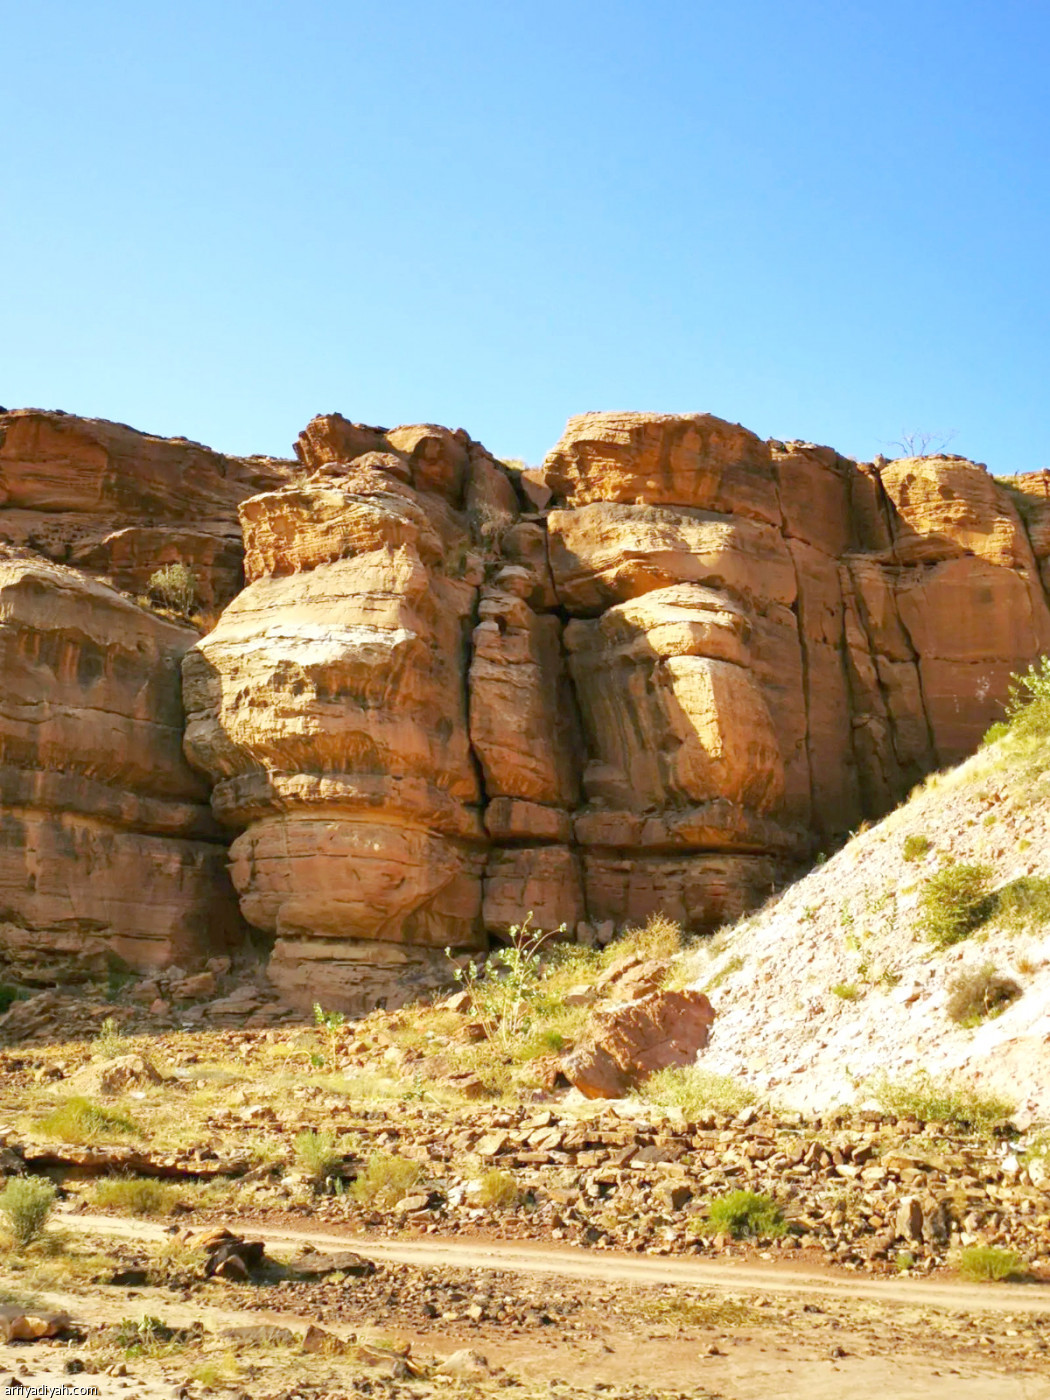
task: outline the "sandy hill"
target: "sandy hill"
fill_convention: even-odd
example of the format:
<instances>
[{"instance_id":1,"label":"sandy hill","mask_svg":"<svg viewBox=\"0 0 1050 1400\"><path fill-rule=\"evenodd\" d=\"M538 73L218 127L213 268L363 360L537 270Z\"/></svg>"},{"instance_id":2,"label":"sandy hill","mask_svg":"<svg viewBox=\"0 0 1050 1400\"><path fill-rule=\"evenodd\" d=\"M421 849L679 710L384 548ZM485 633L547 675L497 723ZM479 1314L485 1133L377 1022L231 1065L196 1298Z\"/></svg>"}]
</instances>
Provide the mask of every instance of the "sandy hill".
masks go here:
<instances>
[{"instance_id":1,"label":"sandy hill","mask_svg":"<svg viewBox=\"0 0 1050 1400\"><path fill-rule=\"evenodd\" d=\"M946 1085L1006 1099L1021 1122L1050 1118L1050 785L1046 700L1034 702L1003 734L956 768L930 776L892 815L863 831L764 909L717 936L709 952L696 956L697 986L707 988L717 1012L711 1044L702 1057L705 1068L742 1078L761 1093L794 1107L813 1109L863 1100L874 1087L926 1074Z\"/></svg>"}]
</instances>

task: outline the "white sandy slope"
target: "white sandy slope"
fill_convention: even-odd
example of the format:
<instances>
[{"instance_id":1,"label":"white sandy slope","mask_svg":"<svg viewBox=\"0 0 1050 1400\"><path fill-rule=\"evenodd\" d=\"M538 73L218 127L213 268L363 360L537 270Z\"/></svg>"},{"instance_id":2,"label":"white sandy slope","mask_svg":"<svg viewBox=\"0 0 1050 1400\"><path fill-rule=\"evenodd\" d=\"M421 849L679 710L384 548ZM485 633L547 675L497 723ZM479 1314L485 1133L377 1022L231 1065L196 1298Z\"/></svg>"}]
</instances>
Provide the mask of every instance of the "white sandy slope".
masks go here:
<instances>
[{"instance_id":1,"label":"white sandy slope","mask_svg":"<svg viewBox=\"0 0 1050 1400\"><path fill-rule=\"evenodd\" d=\"M1018 1125L1050 1121L1050 926L1019 933L990 924L954 947L938 952L915 927L921 888L945 856L993 865L995 888L1023 875L1050 875L1050 779L1022 796L1015 770L997 743L948 773L934 776L907 803L787 890L775 903L721 934L687 966L691 985L707 991L717 1012L711 1043L698 1062L703 1068L738 1078L775 1103L812 1112L869 1100L874 1076L905 1079L920 1071L962 1083L1015 1104ZM1024 994L998 1017L969 1030L952 1023L946 1012L949 982L962 970L988 963L1020 984ZM902 858L903 840L910 834L925 834L934 845L928 855L910 864ZM837 984L856 987L859 1000L843 1000L831 990Z\"/></svg>"}]
</instances>

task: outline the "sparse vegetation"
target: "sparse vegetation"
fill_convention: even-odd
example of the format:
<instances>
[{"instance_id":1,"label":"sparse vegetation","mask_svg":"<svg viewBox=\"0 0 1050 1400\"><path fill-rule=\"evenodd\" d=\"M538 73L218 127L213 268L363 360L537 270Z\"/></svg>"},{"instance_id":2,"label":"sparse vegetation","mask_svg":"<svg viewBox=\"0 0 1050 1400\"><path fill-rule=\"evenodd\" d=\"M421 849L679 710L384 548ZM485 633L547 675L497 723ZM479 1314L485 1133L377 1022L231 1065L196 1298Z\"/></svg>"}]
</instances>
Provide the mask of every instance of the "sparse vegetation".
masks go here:
<instances>
[{"instance_id":1,"label":"sparse vegetation","mask_svg":"<svg viewBox=\"0 0 1050 1400\"><path fill-rule=\"evenodd\" d=\"M0 1210L12 1239L17 1246L24 1247L38 1239L43 1232L56 1201L56 1189L49 1180L39 1177L13 1177L7 1181L0 1195Z\"/></svg>"},{"instance_id":2,"label":"sparse vegetation","mask_svg":"<svg viewBox=\"0 0 1050 1400\"><path fill-rule=\"evenodd\" d=\"M787 1228L782 1212L771 1196L738 1189L711 1201L703 1218L708 1232L714 1234L727 1234L736 1239L776 1238L784 1234Z\"/></svg>"},{"instance_id":3,"label":"sparse vegetation","mask_svg":"<svg viewBox=\"0 0 1050 1400\"><path fill-rule=\"evenodd\" d=\"M332 1178L345 1159L346 1149L340 1139L328 1131L303 1130L296 1135L293 1146L297 1163L315 1186L319 1187Z\"/></svg>"},{"instance_id":4,"label":"sparse vegetation","mask_svg":"<svg viewBox=\"0 0 1050 1400\"><path fill-rule=\"evenodd\" d=\"M907 1080L893 1081L884 1076L876 1079L870 1086L873 1095L884 1110L899 1117L914 1118L921 1122L945 1122L983 1134L1009 1121L1015 1107L1004 1100L982 1096L965 1086L948 1081L937 1081L927 1074L921 1073Z\"/></svg>"},{"instance_id":5,"label":"sparse vegetation","mask_svg":"<svg viewBox=\"0 0 1050 1400\"><path fill-rule=\"evenodd\" d=\"M108 1017L103 1021L98 1033L92 1041L92 1051L95 1058L104 1059L116 1058L128 1053L132 1047L131 1041L121 1033L114 1018Z\"/></svg>"},{"instance_id":6,"label":"sparse vegetation","mask_svg":"<svg viewBox=\"0 0 1050 1400\"><path fill-rule=\"evenodd\" d=\"M1021 1278L1025 1273L1024 1263L1016 1252L998 1247L985 1245L972 1245L962 1250L956 1261L960 1273L970 1282L1002 1281Z\"/></svg>"},{"instance_id":7,"label":"sparse vegetation","mask_svg":"<svg viewBox=\"0 0 1050 1400\"><path fill-rule=\"evenodd\" d=\"M902 846L902 856L905 861L914 862L926 856L932 848L932 843L926 834L913 833L906 837Z\"/></svg>"},{"instance_id":8,"label":"sparse vegetation","mask_svg":"<svg viewBox=\"0 0 1050 1400\"><path fill-rule=\"evenodd\" d=\"M173 563L164 566L152 574L148 582L150 596L158 601L160 605L186 617L191 615L197 600L198 590L196 576L184 563Z\"/></svg>"},{"instance_id":9,"label":"sparse vegetation","mask_svg":"<svg viewBox=\"0 0 1050 1400\"><path fill-rule=\"evenodd\" d=\"M855 984L849 983L838 983L832 985L830 989L833 995L842 1000L850 1002L856 1001L862 999L863 993Z\"/></svg>"},{"instance_id":10,"label":"sparse vegetation","mask_svg":"<svg viewBox=\"0 0 1050 1400\"><path fill-rule=\"evenodd\" d=\"M1050 878L1038 876L1022 876L1008 883L995 892L993 898L993 915L1008 931L1025 932L1039 929L1050 923Z\"/></svg>"},{"instance_id":11,"label":"sparse vegetation","mask_svg":"<svg viewBox=\"0 0 1050 1400\"><path fill-rule=\"evenodd\" d=\"M142 1127L127 1113L108 1109L84 1097L74 1096L66 1100L36 1123L36 1128L46 1136L70 1143L84 1144L131 1136L142 1137Z\"/></svg>"},{"instance_id":12,"label":"sparse vegetation","mask_svg":"<svg viewBox=\"0 0 1050 1400\"><path fill-rule=\"evenodd\" d=\"M651 1102L679 1108L692 1121L708 1112L737 1113L755 1102L755 1094L745 1085L731 1077L692 1067L666 1069L651 1076L643 1087L643 1096Z\"/></svg>"},{"instance_id":13,"label":"sparse vegetation","mask_svg":"<svg viewBox=\"0 0 1050 1400\"><path fill-rule=\"evenodd\" d=\"M948 988L947 1014L952 1021L967 1028L973 1027L987 1019L998 1015L1022 995L1022 989L1016 981L999 973L993 963L987 962L980 966L961 970L950 982Z\"/></svg>"},{"instance_id":14,"label":"sparse vegetation","mask_svg":"<svg viewBox=\"0 0 1050 1400\"><path fill-rule=\"evenodd\" d=\"M967 937L989 917L994 907L990 895L990 886L993 873L990 865L978 863L958 863L953 861L946 864L926 881L921 893L919 927L931 943L942 949L951 946Z\"/></svg>"},{"instance_id":15,"label":"sparse vegetation","mask_svg":"<svg viewBox=\"0 0 1050 1400\"><path fill-rule=\"evenodd\" d=\"M421 1169L420 1164L395 1154L377 1152L369 1156L364 1168L351 1187L351 1194L358 1204L381 1209L393 1207L410 1192L420 1179Z\"/></svg>"},{"instance_id":16,"label":"sparse vegetation","mask_svg":"<svg viewBox=\"0 0 1050 1400\"><path fill-rule=\"evenodd\" d=\"M151 1177L102 1177L92 1189L92 1204L99 1209L112 1209L128 1215L147 1217L170 1214L181 1199L181 1193L174 1184Z\"/></svg>"},{"instance_id":17,"label":"sparse vegetation","mask_svg":"<svg viewBox=\"0 0 1050 1400\"><path fill-rule=\"evenodd\" d=\"M469 1194L472 1201L485 1209L511 1209L518 1204L521 1194L517 1181L512 1172L497 1168L490 1168L481 1172L470 1185Z\"/></svg>"}]
</instances>

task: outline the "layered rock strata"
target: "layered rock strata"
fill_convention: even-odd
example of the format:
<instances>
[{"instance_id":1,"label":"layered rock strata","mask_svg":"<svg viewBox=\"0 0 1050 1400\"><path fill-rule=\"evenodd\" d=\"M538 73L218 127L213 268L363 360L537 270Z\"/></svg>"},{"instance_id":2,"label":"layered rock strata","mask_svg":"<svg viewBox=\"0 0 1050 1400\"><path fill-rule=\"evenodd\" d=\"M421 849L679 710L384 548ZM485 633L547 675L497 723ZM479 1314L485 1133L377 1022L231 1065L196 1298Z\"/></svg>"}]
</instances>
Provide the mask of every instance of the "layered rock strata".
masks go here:
<instances>
[{"instance_id":1,"label":"layered rock strata","mask_svg":"<svg viewBox=\"0 0 1050 1400\"><path fill-rule=\"evenodd\" d=\"M180 658L198 634L163 620L85 575L0 544L0 955L24 963L99 951L117 955L136 968L192 962L240 938L243 926L226 873L224 837L208 806L208 786L188 767L182 752L183 719L178 680Z\"/></svg>"},{"instance_id":2,"label":"layered rock strata","mask_svg":"<svg viewBox=\"0 0 1050 1400\"><path fill-rule=\"evenodd\" d=\"M232 458L187 440L158 438L119 424L34 409L0 412L0 540L31 548L53 560L108 578L117 588L135 595L146 595L151 575L166 564L182 563L194 571L200 604L209 609L224 607L242 587L242 543L236 508L242 500L286 479L291 464L268 458Z\"/></svg>"},{"instance_id":3,"label":"layered rock strata","mask_svg":"<svg viewBox=\"0 0 1050 1400\"><path fill-rule=\"evenodd\" d=\"M0 710L19 721L5 740L3 910L22 937L82 939L93 929L137 960L191 959L231 921L218 831L203 807L209 790L245 919L275 940L270 974L290 999L358 1010L404 1000L448 976L445 948L471 951L525 919L585 937L659 912L706 931L755 906L818 848L893 805L926 771L964 756L1001 712L1010 676L1049 648L1050 496L1041 475L1001 484L976 464L949 457L858 464L825 447L769 441L709 415L590 414L575 418L541 467L513 473L464 433L423 424L384 430L326 414L310 423L295 446L299 464L232 458L113 425L27 411L0 415L0 537L38 552L7 551L6 645L17 660L0 672ZM230 601L214 631L199 641L78 571L97 571L136 593L163 562L193 567L209 600ZM155 895L133 931L127 872L140 857ZM170 748L182 728L174 662L184 650L185 753L198 776ZM39 845L49 856L39 869L25 852ZM87 869L109 871L94 890Z\"/></svg>"},{"instance_id":4,"label":"layered rock strata","mask_svg":"<svg viewBox=\"0 0 1050 1400\"><path fill-rule=\"evenodd\" d=\"M299 442L307 471L298 483L251 499L242 507L248 586L185 662L186 752L215 782L212 805L223 820L244 830L231 847L231 870L248 921L277 937L270 975L292 999L308 1003L323 987L329 1001L357 1010L404 996L448 977L445 949L482 946L482 877L486 856L479 771L469 741L466 679L478 577L464 510L469 490L475 511L509 515L514 499L506 480L468 437L427 426L381 434L362 428L349 448L340 435L353 427L335 418L312 424ZM489 472L497 486L485 496L479 481ZM363 447L350 461L339 454Z\"/></svg>"},{"instance_id":5,"label":"layered rock strata","mask_svg":"<svg viewBox=\"0 0 1050 1400\"><path fill-rule=\"evenodd\" d=\"M330 415L313 421L299 438L300 478L242 504L248 587L186 660L187 755L215 781L215 813L238 830L231 865L247 919L277 937L271 973L289 995L305 1003L322 986L354 1008L401 996L446 973L442 948L474 948L484 933L503 935L530 912L540 928L625 924L660 911L699 931L730 921L759 902L819 844L890 807L924 772L969 750L999 711L1009 675L1048 644L1050 624L1035 555L1009 495L980 467L947 457L861 466L826 448L768 441L708 415L594 414L575 419L541 468L516 479L467 436L426 425L383 431Z\"/></svg>"}]
</instances>

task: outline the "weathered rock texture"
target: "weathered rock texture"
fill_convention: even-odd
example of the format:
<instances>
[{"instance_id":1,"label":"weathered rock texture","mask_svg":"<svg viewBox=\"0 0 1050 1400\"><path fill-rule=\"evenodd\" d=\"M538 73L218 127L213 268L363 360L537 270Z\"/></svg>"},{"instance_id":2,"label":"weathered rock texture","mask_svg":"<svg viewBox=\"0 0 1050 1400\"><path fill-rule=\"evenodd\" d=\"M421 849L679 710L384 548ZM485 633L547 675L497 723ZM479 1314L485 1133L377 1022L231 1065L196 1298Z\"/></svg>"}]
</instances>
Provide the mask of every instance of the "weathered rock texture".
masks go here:
<instances>
[{"instance_id":1,"label":"weathered rock texture","mask_svg":"<svg viewBox=\"0 0 1050 1400\"><path fill-rule=\"evenodd\" d=\"M314 419L299 439L300 477L241 505L248 587L185 661L188 757L215 781L215 813L239 830L231 865L247 919L278 937L271 972L288 994L305 1003L323 989L356 1007L441 974L443 947L468 948L532 914L541 928L636 921L659 910L695 929L711 928L754 906L816 847L892 805L922 774L967 752L998 713L1009 675L1050 643L1050 623L1035 554L1009 494L983 469L953 457L860 466L823 447L762 441L744 429L704 415L594 414L574 419L542 468L517 481L465 434L427 425L384 431L330 416Z\"/></svg>"},{"instance_id":2,"label":"weathered rock texture","mask_svg":"<svg viewBox=\"0 0 1050 1400\"><path fill-rule=\"evenodd\" d=\"M0 540L31 548L56 561L107 577L121 590L145 595L151 575L164 565L180 561L192 569L197 578L200 603L209 608L225 606L241 587L243 550L236 508L243 499L286 479L290 464L266 458L231 458L184 439L162 439L119 424L33 409L0 413Z\"/></svg>"},{"instance_id":3,"label":"weathered rock texture","mask_svg":"<svg viewBox=\"0 0 1050 1400\"><path fill-rule=\"evenodd\" d=\"M541 468L511 473L465 433L424 424L385 430L322 415L298 439L298 464L232 458L105 424L28 411L0 416L0 536L139 592L159 564L183 559L197 572L207 599L233 602L184 659L185 754L207 785L170 752L181 725L172 661L192 638L72 571L24 559L12 622L19 667L0 674L0 707L64 705L60 742L32 719L10 740L4 813L39 812L51 853L44 879L12 837L0 851L20 928L112 928L119 943L163 957L211 936L212 919L188 914L216 899L216 833L200 810L209 787L214 815L233 838L229 865L245 919L275 939L270 974L292 1000L356 1008L402 999L446 976L445 948L472 950L533 912L537 926L590 931L663 912L700 931L731 920L760 901L818 848L893 805L926 771L965 756L999 713L1010 675L1049 647L1050 505L1042 476L1001 484L979 465L948 457L859 464L812 444L769 442L710 415L590 414L574 419ZM123 916L88 912L106 881L64 914L51 889L91 885L81 847L54 834L75 816L88 830L124 833L105 859L127 872L150 840L178 896L158 893L132 935ZM45 663L68 633L89 635L103 661ZM125 716L130 739L111 742L99 711ZM190 846L211 863L194 885L181 864ZM128 875L110 883L141 907L141 882ZM107 677L104 702L92 690L94 665Z\"/></svg>"},{"instance_id":4,"label":"weathered rock texture","mask_svg":"<svg viewBox=\"0 0 1050 1400\"><path fill-rule=\"evenodd\" d=\"M8 546L0 545L0 955L20 960L107 950L139 968L195 959L239 936L242 925L225 870L225 840L208 807L208 787L186 762L181 749L183 725L178 679L180 658L198 634L158 617L91 578Z\"/></svg>"}]
</instances>

